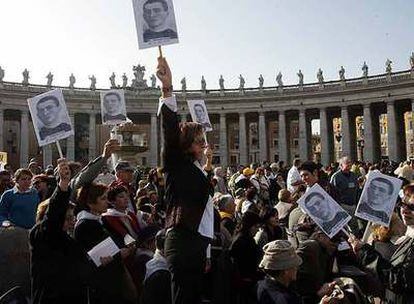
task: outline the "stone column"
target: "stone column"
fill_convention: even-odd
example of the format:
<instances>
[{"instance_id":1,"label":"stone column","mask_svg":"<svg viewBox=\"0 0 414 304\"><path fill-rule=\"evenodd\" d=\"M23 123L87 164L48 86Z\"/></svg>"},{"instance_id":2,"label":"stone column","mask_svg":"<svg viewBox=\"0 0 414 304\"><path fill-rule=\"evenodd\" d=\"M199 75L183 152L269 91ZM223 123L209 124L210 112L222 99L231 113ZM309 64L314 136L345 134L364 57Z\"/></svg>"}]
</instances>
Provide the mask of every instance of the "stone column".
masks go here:
<instances>
[{"instance_id":1,"label":"stone column","mask_svg":"<svg viewBox=\"0 0 414 304\"><path fill-rule=\"evenodd\" d=\"M157 125L158 125L156 113L151 113L151 121L150 142L150 166L155 168L158 164L158 134Z\"/></svg>"},{"instance_id":2,"label":"stone column","mask_svg":"<svg viewBox=\"0 0 414 304\"><path fill-rule=\"evenodd\" d=\"M52 164L53 160L52 153L52 144L48 144L50 145L43 146L42 150L43 150L43 166L45 169L48 165Z\"/></svg>"},{"instance_id":3,"label":"stone column","mask_svg":"<svg viewBox=\"0 0 414 304\"><path fill-rule=\"evenodd\" d=\"M348 110L346 106L341 108L341 125L342 145L342 156L347 156L351 158L353 161L352 156L351 141L350 118Z\"/></svg>"},{"instance_id":4,"label":"stone column","mask_svg":"<svg viewBox=\"0 0 414 304\"><path fill-rule=\"evenodd\" d=\"M227 134L227 129L226 114L224 113L220 113L220 133L219 137L220 157L220 163L223 168L227 167L228 163L228 155Z\"/></svg>"},{"instance_id":5,"label":"stone column","mask_svg":"<svg viewBox=\"0 0 414 304\"><path fill-rule=\"evenodd\" d=\"M330 164L332 160L333 156L333 142L331 141L330 134L332 134L332 121L328 118L326 109L322 108L321 110L320 108L320 125L321 147L321 163L325 166Z\"/></svg>"},{"instance_id":6,"label":"stone column","mask_svg":"<svg viewBox=\"0 0 414 304\"><path fill-rule=\"evenodd\" d=\"M306 117L306 113L305 109L300 109L299 114L299 140L300 158L302 162L307 160L309 159L310 151L310 140L308 128L309 124L307 122Z\"/></svg>"},{"instance_id":7,"label":"stone column","mask_svg":"<svg viewBox=\"0 0 414 304\"><path fill-rule=\"evenodd\" d=\"M394 100L387 100L387 128L388 152L388 156L391 161L399 162L401 159L401 155L399 139L400 137L398 133L398 125L395 104Z\"/></svg>"},{"instance_id":8,"label":"stone column","mask_svg":"<svg viewBox=\"0 0 414 304\"><path fill-rule=\"evenodd\" d=\"M93 112L89 114L89 143L88 156L89 160L92 160L97 157L96 152L96 114Z\"/></svg>"},{"instance_id":9,"label":"stone column","mask_svg":"<svg viewBox=\"0 0 414 304\"><path fill-rule=\"evenodd\" d=\"M286 120L286 116L284 111L279 111L278 118L278 132L279 130L278 139L278 148L279 160L284 161L286 165L289 162L288 155L289 142L287 138Z\"/></svg>"},{"instance_id":10,"label":"stone column","mask_svg":"<svg viewBox=\"0 0 414 304\"><path fill-rule=\"evenodd\" d=\"M20 137L20 167L25 167L28 165L29 141L29 131L28 124L29 126L28 111L26 110L22 110L21 112Z\"/></svg>"},{"instance_id":11,"label":"stone column","mask_svg":"<svg viewBox=\"0 0 414 304\"><path fill-rule=\"evenodd\" d=\"M0 151L4 151L4 110L2 109L0 109Z\"/></svg>"},{"instance_id":12,"label":"stone column","mask_svg":"<svg viewBox=\"0 0 414 304\"><path fill-rule=\"evenodd\" d=\"M266 123L265 120L265 113L263 112L259 112L259 140L260 156L260 160L261 162L266 161L268 160L267 145Z\"/></svg>"},{"instance_id":13,"label":"stone column","mask_svg":"<svg viewBox=\"0 0 414 304\"><path fill-rule=\"evenodd\" d=\"M374 143L373 125L372 120L372 113L370 104L365 104L363 107L363 118L364 132L363 136L364 142L364 151L363 149L364 159L362 160L373 163L376 159L375 160Z\"/></svg>"},{"instance_id":14,"label":"stone column","mask_svg":"<svg viewBox=\"0 0 414 304\"><path fill-rule=\"evenodd\" d=\"M247 165L248 161L247 154L247 145L246 126L246 120L245 113L240 113L239 116L239 144L240 160L240 164L245 165Z\"/></svg>"},{"instance_id":15,"label":"stone column","mask_svg":"<svg viewBox=\"0 0 414 304\"><path fill-rule=\"evenodd\" d=\"M68 160L73 161L75 160L75 133L74 135L67 138L66 149L67 149L66 154L66 156ZM75 130L75 115L74 113L70 113L69 115L74 132Z\"/></svg>"}]
</instances>

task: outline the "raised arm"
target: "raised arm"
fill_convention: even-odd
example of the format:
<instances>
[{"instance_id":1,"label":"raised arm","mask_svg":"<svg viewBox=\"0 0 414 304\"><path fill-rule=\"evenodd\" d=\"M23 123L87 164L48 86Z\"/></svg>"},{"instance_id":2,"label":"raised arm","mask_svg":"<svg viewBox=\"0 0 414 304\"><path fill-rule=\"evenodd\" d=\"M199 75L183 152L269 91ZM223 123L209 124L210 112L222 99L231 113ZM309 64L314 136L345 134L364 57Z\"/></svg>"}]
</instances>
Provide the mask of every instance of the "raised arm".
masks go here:
<instances>
[{"instance_id":1,"label":"raised arm","mask_svg":"<svg viewBox=\"0 0 414 304\"><path fill-rule=\"evenodd\" d=\"M50 199L48 209L46 214L47 216L47 221L46 228L51 232L56 231L61 231L64 223L67 209L70 202L70 194L71 192L69 187L70 179L70 171L68 163L65 159L59 159L58 162L58 166L59 182L53 194Z\"/></svg>"},{"instance_id":2,"label":"raised arm","mask_svg":"<svg viewBox=\"0 0 414 304\"><path fill-rule=\"evenodd\" d=\"M71 187L74 192L81 187L92 182L96 178L107 161L113 152L119 150L119 142L115 139L109 139L104 146L102 155L97 158L91 162L74 177L71 182Z\"/></svg>"},{"instance_id":3,"label":"raised arm","mask_svg":"<svg viewBox=\"0 0 414 304\"><path fill-rule=\"evenodd\" d=\"M175 97L172 94L172 75L168 63L164 57L158 57L157 76L162 84L162 93L158 110L158 114L162 113L162 131L164 135L164 167L167 172L177 165L182 157L182 153L180 150L179 140L180 136L179 122L177 112L177 105Z\"/></svg>"}]
</instances>

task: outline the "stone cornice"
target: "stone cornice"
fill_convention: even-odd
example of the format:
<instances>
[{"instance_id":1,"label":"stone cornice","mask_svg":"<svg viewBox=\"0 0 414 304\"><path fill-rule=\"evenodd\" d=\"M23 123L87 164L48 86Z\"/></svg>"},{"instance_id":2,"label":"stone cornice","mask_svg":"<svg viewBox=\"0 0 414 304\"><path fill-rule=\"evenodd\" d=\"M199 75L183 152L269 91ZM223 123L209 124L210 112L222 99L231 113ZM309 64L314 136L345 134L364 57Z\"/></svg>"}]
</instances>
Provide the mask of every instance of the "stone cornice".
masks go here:
<instances>
[{"instance_id":1,"label":"stone cornice","mask_svg":"<svg viewBox=\"0 0 414 304\"><path fill-rule=\"evenodd\" d=\"M250 112L259 110L264 112L320 108L327 108L379 102L383 102L390 98L397 100L414 98L414 80L411 75L411 70L391 73L391 82L387 81L387 74L376 75L365 78L348 79L344 87L341 81L324 82L324 90L319 89L319 83L305 84L302 91L298 85L283 87L283 93L277 91L277 87L268 87L261 90L257 88L245 88L245 95L240 95L238 90L225 90L225 96L220 96L220 90L210 90L204 97L201 91L188 91L184 94L176 92L179 107L186 109L186 100L191 99L204 98L210 114ZM0 102L3 109L22 109L27 106L27 99L57 87L49 87L36 85L22 86L21 84L4 82L0 87ZM70 112L84 113L95 112L100 113L100 90L93 91L86 89L74 89L62 88L67 105ZM158 105L159 89L146 89L139 91L125 90L128 112L133 113L155 113ZM368 80L367 85L363 80Z\"/></svg>"}]
</instances>

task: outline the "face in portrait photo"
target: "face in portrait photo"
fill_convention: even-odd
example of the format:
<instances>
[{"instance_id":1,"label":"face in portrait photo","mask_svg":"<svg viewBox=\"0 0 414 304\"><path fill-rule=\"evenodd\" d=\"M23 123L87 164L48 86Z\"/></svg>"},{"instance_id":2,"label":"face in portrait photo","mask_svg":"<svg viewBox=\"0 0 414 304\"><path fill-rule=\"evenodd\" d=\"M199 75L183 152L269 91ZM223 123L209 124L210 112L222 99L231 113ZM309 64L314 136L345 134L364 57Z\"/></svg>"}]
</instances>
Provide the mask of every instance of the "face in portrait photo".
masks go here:
<instances>
[{"instance_id":1,"label":"face in portrait photo","mask_svg":"<svg viewBox=\"0 0 414 304\"><path fill-rule=\"evenodd\" d=\"M146 48L154 46L170 44L178 42L177 28L175 18L173 4L171 0L133 0L136 24L140 48Z\"/></svg>"},{"instance_id":2,"label":"face in portrait photo","mask_svg":"<svg viewBox=\"0 0 414 304\"><path fill-rule=\"evenodd\" d=\"M329 221L333 219L336 213L336 212L332 206L330 205L328 201L326 201L323 195L319 193L311 193L305 200L305 204L310 213L312 214L322 222L324 222Z\"/></svg>"},{"instance_id":3,"label":"face in portrait photo","mask_svg":"<svg viewBox=\"0 0 414 304\"><path fill-rule=\"evenodd\" d=\"M73 131L62 93L59 89L57 89L37 96L28 100L30 110L37 137L39 142L39 147L55 141L66 138L71 135L73 135Z\"/></svg>"},{"instance_id":4,"label":"face in portrait photo","mask_svg":"<svg viewBox=\"0 0 414 304\"><path fill-rule=\"evenodd\" d=\"M105 92L101 92L101 111L103 119L103 124L115 125L127 121L124 95L122 90L112 90Z\"/></svg>"},{"instance_id":5,"label":"face in portrait photo","mask_svg":"<svg viewBox=\"0 0 414 304\"><path fill-rule=\"evenodd\" d=\"M210 131L212 130L212 126L210 122L207 110L205 104L203 100L188 100L188 105L192 119L195 122L200 123L205 131Z\"/></svg>"},{"instance_id":6,"label":"face in portrait photo","mask_svg":"<svg viewBox=\"0 0 414 304\"><path fill-rule=\"evenodd\" d=\"M372 172L370 175L362 193L359 203L356 210L356 215L364 219L383 225L388 226L390 221L391 215L395 205L400 187L402 182L398 179L384 175L378 172Z\"/></svg>"},{"instance_id":7,"label":"face in portrait photo","mask_svg":"<svg viewBox=\"0 0 414 304\"><path fill-rule=\"evenodd\" d=\"M308 190L302 198L297 202L301 207L325 233L330 237L332 237L338 233L346 224L351 218L348 213L345 212L317 183Z\"/></svg>"}]
</instances>

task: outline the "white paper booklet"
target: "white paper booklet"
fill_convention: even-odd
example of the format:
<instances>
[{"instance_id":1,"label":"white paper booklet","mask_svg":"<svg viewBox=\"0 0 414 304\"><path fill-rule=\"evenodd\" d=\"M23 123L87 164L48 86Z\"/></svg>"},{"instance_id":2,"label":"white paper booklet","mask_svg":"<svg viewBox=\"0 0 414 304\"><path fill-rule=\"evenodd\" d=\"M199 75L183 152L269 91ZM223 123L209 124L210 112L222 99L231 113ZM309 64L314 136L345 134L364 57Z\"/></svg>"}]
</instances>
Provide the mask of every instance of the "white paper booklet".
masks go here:
<instances>
[{"instance_id":1,"label":"white paper booklet","mask_svg":"<svg viewBox=\"0 0 414 304\"><path fill-rule=\"evenodd\" d=\"M91 249L88 253L88 254L96 265L99 267L101 264L100 258L103 257L113 256L119 252L120 250L114 242L109 236L108 238L103 241Z\"/></svg>"}]
</instances>

